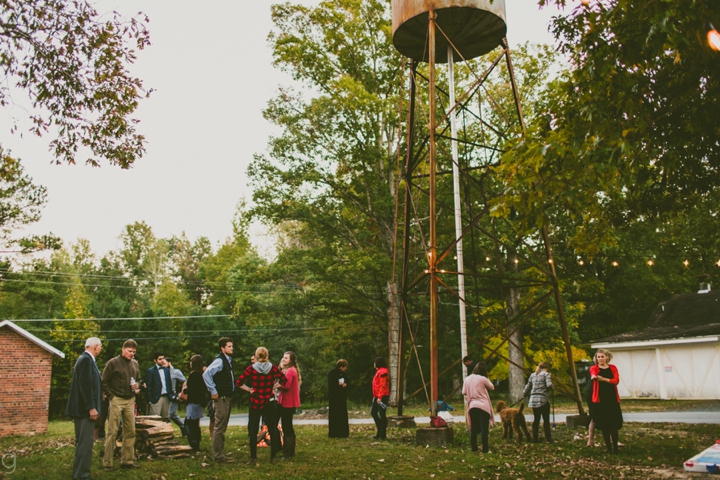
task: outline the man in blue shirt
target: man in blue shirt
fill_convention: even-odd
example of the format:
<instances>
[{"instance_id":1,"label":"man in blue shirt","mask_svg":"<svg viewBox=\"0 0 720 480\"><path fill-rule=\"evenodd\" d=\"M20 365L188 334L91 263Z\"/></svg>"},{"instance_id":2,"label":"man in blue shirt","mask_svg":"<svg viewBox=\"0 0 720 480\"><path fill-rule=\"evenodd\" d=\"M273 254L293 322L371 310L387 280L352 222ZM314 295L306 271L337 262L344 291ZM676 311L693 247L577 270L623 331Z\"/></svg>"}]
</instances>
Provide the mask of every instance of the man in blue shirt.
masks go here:
<instances>
[{"instance_id":1,"label":"man in blue shirt","mask_svg":"<svg viewBox=\"0 0 720 480\"><path fill-rule=\"evenodd\" d=\"M214 403L215 417L215 424L212 441L212 448L213 460L217 463L233 463L233 459L225 456L224 451L225 434L231 412L231 405L232 395L235 389L235 379L232 365L233 341L230 337L221 337L218 342L220 352L203 373L203 378Z\"/></svg>"},{"instance_id":2,"label":"man in blue shirt","mask_svg":"<svg viewBox=\"0 0 720 480\"><path fill-rule=\"evenodd\" d=\"M170 372L171 384L171 391L169 413L170 420L180 427L183 438L187 436L186 430L182 419L178 416L177 412L179 405L177 396L180 392L185 381L186 383L186 378L178 368L173 367L172 360L170 357L165 357L167 368Z\"/></svg>"}]
</instances>

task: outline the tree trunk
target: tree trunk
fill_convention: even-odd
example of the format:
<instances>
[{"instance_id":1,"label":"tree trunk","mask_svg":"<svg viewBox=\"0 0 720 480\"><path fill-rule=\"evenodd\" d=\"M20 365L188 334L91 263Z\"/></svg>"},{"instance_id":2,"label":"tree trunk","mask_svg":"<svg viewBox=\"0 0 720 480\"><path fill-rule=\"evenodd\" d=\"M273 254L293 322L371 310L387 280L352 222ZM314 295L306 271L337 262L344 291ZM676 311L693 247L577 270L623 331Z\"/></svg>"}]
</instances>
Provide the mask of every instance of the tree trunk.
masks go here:
<instances>
[{"instance_id":1,"label":"tree trunk","mask_svg":"<svg viewBox=\"0 0 720 480\"><path fill-rule=\"evenodd\" d=\"M506 300L507 305L506 312L508 320L508 332L509 340L508 347L510 363L509 368L509 403L513 404L522 398L523 391L525 384L525 376L524 369L520 366L524 365L523 342L522 332L519 328L513 333L517 326L519 319L515 318L520 311L520 289L516 287L508 289ZM518 271L517 254L514 252L508 252L508 271L515 273Z\"/></svg>"}]
</instances>

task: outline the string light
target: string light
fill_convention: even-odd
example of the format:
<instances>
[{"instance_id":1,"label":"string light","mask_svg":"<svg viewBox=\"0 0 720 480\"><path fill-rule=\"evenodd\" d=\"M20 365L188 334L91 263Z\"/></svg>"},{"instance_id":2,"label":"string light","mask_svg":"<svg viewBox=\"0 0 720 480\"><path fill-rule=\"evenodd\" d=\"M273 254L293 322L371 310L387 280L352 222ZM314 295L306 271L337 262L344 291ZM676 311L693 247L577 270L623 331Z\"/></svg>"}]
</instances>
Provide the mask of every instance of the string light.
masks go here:
<instances>
[{"instance_id":1,"label":"string light","mask_svg":"<svg viewBox=\"0 0 720 480\"><path fill-rule=\"evenodd\" d=\"M580 261L578 262L580 266L583 266L584 265L584 261L581 259L582 260L578 260Z\"/></svg>"},{"instance_id":2,"label":"string light","mask_svg":"<svg viewBox=\"0 0 720 480\"><path fill-rule=\"evenodd\" d=\"M720 51L720 33L714 28L712 24L710 24L710 29L707 34L707 38L710 48L716 51Z\"/></svg>"},{"instance_id":3,"label":"string light","mask_svg":"<svg viewBox=\"0 0 720 480\"><path fill-rule=\"evenodd\" d=\"M588 6L590 2L590 0L580 0L581 2L584 6Z\"/></svg>"},{"instance_id":4,"label":"string light","mask_svg":"<svg viewBox=\"0 0 720 480\"><path fill-rule=\"evenodd\" d=\"M719 268L720 266L720 260L718 260L717 265Z\"/></svg>"},{"instance_id":5,"label":"string light","mask_svg":"<svg viewBox=\"0 0 720 480\"><path fill-rule=\"evenodd\" d=\"M616 267L620 266L619 265L617 261L613 261L612 264L612 266Z\"/></svg>"},{"instance_id":6,"label":"string light","mask_svg":"<svg viewBox=\"0 0 720 480\"><path fill-rule=\"evenodd\" d=\"M488 263L490 261L490 257L488 256L487 255L485 259Z\"/></svg>"},{"instance_id":7,"label":"string light","mask_svg":"<svg viewBox=\"0 0 720 480\"><path fill-rule=\"evenodd\" d=\"M653 266L654 262L652 260L648 260L647 263L648 266Z\"/></svg>"},{"instance_id":8,"label":"string light","mask_svg":"<svg viewBox=\"0 0 720 480\"><path fill-rule=\"evenodd\" d=\"M552 264L553 263L553 259L548 259L548 263Z\"/></svg>"},{"instance_id":9,"label":"string light","mask_svg":"<svg viewBox=\"0 0 720 480\"><path fill-rule=\"evenodd\" d=\"M688 267L689 265L689 261L686 259L683 263L685 267Z\"/></svg>"},{"instance_id":10,"label":"string light","mask_svg":"<svg viewBox=\"0 0 720 480\"><path fill-rule=\"evenodd\" d=\"M515 258L517 259L514 259L514 263L517 264L519 263L519 259ZM720 261L719 262L720 264Z\"/></svg>"}]
</instances>

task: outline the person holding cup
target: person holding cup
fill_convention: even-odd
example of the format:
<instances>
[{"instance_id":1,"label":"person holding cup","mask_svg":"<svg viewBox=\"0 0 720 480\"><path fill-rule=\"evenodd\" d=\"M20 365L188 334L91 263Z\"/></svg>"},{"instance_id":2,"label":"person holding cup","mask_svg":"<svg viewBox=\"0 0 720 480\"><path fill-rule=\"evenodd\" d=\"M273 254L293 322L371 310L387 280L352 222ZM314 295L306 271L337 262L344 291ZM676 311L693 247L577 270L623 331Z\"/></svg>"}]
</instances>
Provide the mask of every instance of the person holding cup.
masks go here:
<instances>
[{"instance_id":1,"label":"person holding cup","mask_svg":"<svg viewBox=\"0 0 720 480\"><path fill-rule=\"evenodd\" d=\"M137 343L130 338L124 342L121 353L106 363L102 376L103 391L109 400L108 426L103 459L103 466L106 471L114 471L113 462L116 439L122 417L122 429L121 468L126 469L140 468L134 463L135 431L135 420L134 415L135 395L140 394L140 386L135 379L140 378L140 373L138 363L134 358L137 348Z\"/></svg>"},{"instance_id":2,"label":"person holding cup","mask_svg":"<svg viewBox=\"0 0 720 480\"><path fill-rule=\"evenodd\" d=\"M346 371L349 363L344 359L340 359L336 362L336 366L328 373L328 392L329 408L328 415L329 437L334 438L345 438L349 437L349 426L347 406L348 383Z\"/></svg>"}]
</instances>

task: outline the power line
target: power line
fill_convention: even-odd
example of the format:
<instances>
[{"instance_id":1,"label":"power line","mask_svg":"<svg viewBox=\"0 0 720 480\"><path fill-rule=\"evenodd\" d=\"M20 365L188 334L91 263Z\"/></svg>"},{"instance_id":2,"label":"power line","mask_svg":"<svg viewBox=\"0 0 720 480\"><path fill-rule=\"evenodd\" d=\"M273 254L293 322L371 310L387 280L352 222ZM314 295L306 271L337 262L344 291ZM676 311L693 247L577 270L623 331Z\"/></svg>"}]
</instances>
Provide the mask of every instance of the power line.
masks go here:
<instances>
[{"instance_id":1,"label":"power line","mask_svg":"<svg viewBox=\"0 0 720 480\"><path fill-rule=\"evenodd\" d=\"M112 318L108 317L102 318L79 318L57 319L8 319L14 322L60 322L83 321L112 321L116 320L121 321L159 320L191 319L208 318L225 318L235 316L230 314L211 314L209 315L199 315L177 316L147 317L124 317Z\"/></svg>"}]
</instances>

